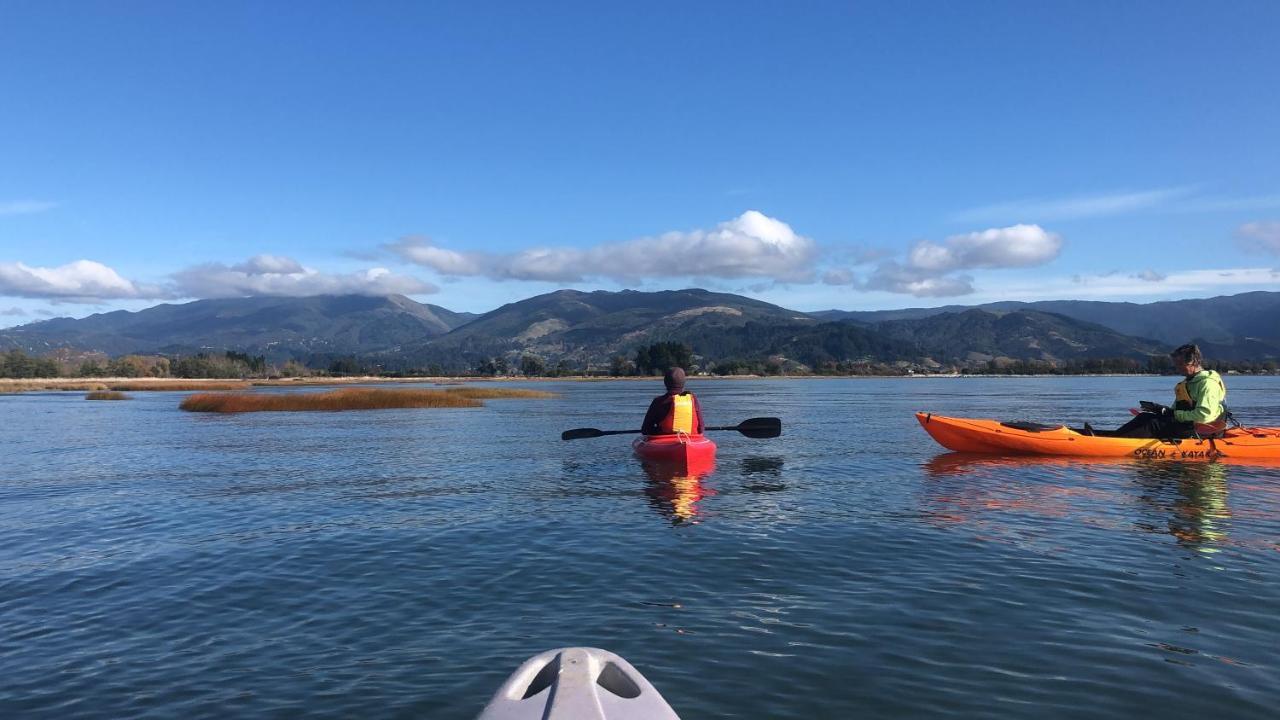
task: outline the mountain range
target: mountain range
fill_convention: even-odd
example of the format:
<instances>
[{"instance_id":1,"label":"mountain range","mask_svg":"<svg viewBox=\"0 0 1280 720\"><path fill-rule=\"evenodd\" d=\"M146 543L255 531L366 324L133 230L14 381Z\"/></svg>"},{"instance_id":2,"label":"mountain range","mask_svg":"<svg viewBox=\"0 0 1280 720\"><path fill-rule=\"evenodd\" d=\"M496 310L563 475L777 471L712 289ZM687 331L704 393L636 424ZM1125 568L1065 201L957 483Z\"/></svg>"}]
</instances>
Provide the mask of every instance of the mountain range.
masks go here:
<instances>
[{"instance_id":1,"label":"mountain range","mask_svg":"<svg viewBox=\"0 0 1280 720\"><path fill-rule=\"evenodd\" d=\"M0 330L0 349L19 349L38 355L61 349L101 352L113 356L128 354L186 354L211 350L233 350L266 357L273 361L307 357L314 354L355 355L391 351L403 344L443 335L475 318L475 314L454 312L438 306L418 303L401 295L381 297L346 295L293 298L281 297L258 297L201 300L182 304L163 304L136 312L120 311L92 315L83 319L57 318Z\"/></svg>"},{"instance_id":2,"label":"mountain range","mask_svg":"<svg viewBox=\"0 0 1280 720\"><path fill-rule=\"evenodd\" d=\"M183 354L230 350L264 356L275 363L294 358L315 365L343 356L396 371L432 367L457 373L499 356L513 362L532 354L551 366L602 370L614 357L633 357L637 349L656 342L678 342L690 346L702 367L729 361L767 361L800 370L867 362L971 366L994 359L1063 363L1112 357L1144 361L1186 341L1199 341L1210 359L1249 361L1280 360L1280 292L1255 292L1223 297L1143 304L1088 301L1012 302L885 311L828 311L805 313L733 294L690 289L660 292L560 290L511 303L484 314L461 313L398 296L252 297L160 305L136 312L118 311L78 319L58 318L0 330L0 350L19 349L38 355L69 350L109 354Z\"/></svg>"},{"instance_id":3,"label":"mountain range","mask_svg":"<svg viewBox=\"0 0 1280 720\"><path fill-rule=\"evenodd\" d=\"M1167 345L1176 346L1194 339L1200 344L1208 356L1226 359L1245 359L1274 357L1280 345L1280 292L1257 291L1228 296L1137 304L1126 302L1076 301L1068 300L1029 302L1008 301L972 306L952 306L879 311L852 311L832 310L810 313L825 320L842 320L873 326L886 321L915 320L976 309L998 315L1018 311L1036 311L1056 314L1104 326L1123 334L1154 339Z\"/></svg>"}]
</instances>

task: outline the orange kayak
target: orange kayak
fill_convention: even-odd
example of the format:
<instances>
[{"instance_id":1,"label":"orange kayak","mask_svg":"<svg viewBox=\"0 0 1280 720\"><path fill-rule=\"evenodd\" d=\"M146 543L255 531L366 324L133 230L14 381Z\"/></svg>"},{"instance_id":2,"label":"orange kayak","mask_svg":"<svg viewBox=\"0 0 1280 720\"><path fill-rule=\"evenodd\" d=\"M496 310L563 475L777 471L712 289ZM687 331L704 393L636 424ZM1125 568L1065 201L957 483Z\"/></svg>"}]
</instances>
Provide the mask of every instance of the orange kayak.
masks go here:
<instances>
[{"instance_id":1,"label":"orange kayak","mask_svg":"<svg viewBox=\"0 0 1280 720\"><path fill-rule=\"evenodd\" d=\"M1103 437L1088 435L1062 425L1041 425L1023 422L1009 423L986 419L955 418L919 412L915 416L924 429L942 446L958 452L1009 455L1038 455L1104 457L1125 457L1162 460L1268 460L1280 463L1280 428L1236 428L1228 430L1223 437L1214 439L1158 439Z\"/></svg>"}]
</instances>

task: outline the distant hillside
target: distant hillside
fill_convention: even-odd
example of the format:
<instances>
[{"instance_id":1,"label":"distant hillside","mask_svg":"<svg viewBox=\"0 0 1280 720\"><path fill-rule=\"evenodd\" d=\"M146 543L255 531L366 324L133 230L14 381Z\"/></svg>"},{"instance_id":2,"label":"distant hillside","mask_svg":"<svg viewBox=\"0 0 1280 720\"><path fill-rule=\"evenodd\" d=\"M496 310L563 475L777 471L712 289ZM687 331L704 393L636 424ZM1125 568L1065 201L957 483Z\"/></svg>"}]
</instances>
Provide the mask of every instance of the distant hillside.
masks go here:
<instances>
[{"instance_id":1,"label":"distant hillside","mask_svg":"<svg viewBox=\"0 0 1280 720\"><path fill-rule=\"evenodd\" d=\"M883 321L917 319L974 309L997 313L1026 310L1054 313L1086 322L1095 323L1127 335L1150 338L1173 347L1192 340L1202 343L1208 356L1224 360L1280 358L1280 292L1259 291L1219 297L1139 304L1124 302L1079 301L999 302L973 306L954 305L937 308L916 308L882 311L821 311L810 314L821 319L852 321L864 325L874 325Z\"/></svg>"},{"instance_id":2,"label":"distant hillside","mask_svg":"<svg viewBox=\"0 0 1280 720\"><path fill-rule=\"evenodd\" d=\"M1143 360L1154 354L1166 352L1167 348L1157 341L1128 336L1097 324L1084 322L1063 315L1027 310L997 313L976 309L955 313L947 313L914 319L889 320L873 324L871 328L894 340L914 343L924 352L940 362L973 362L997 357L1054 362L1083 359L1128 358Z\"/></svg>"},{"instance_id":3,"label":"distant hillside","mask_svg":"<svg viewBox=\"0 0 1280 720\"><path fill-rule=\"evenodd\" d=\"M37 355L63 348L104 353L115 356L132 353L181 352L234 350L266 355L274 361L318 353L357 354L396 348L404 344L443 334L469 321L474 315L418 303L403 296L374 297L351 295L296 298L264 297L201 300L183 304L164 304L137 312L119 311L94 315L81 319L59 318L0 330L0 350L17 348Z\"/></svg>"},{"instance_id":4,"label":"distant hillside","mask_svg":"<svg viewBox=\"0 0 1280 720\"><path fill-rule=\"evenodd\" d=\"M433 364L446 368L467 368L488 357L526 353L583 367L588 363L605 364L615 355L632 356L636 348L656 341L680 341L696 346L693 341L711 332L731 332L752 323L806 327L818 322L802 313L740 296L697 289L675 291L645 292L626 290L618 292L562 290L511 303L481 316L447 335L405 347L401 353L386 358L389 363L420 367Z\"/></svg>"},{"instance_id":5,"label":"distant hillside","mask_svg":"<svg viewBox=\"0 0 1280 720\"><path fill-rule=\"evenodd\" d=\"M977 310L862 325L848 322L820 322L805 314L735 295L696 290L647 293L631 291L586 293L567 289L506 305L446 335L403 348L399 354L384 354L382 361L390 366L419 367L435 365L448 370L465 370L495 356L514 361L526 353L579 368L591 364L603 368L613 356L633 357L637 348L662 340L686 343L705 366L728 360L776 360L813 369L851 362L974 363L997 357L1055 362L1097 358L1132 358L1142 360L1168 350L1158 341L1130 337L1102 326L1051 313L1024 311L994 313Z\"/></svg>"},{"instance_id":6,"label":"distant hillside","mask_svg":"<svg viewBox=\"0 0 1280 720\"><path fill-rule=\"evenodd\" d=\"M753 322L739 328L707 328L684 341L698 354L713 361L779 359L814 369L857 362L919 361L925 354L916 342L889 337L880 331L845 323L786 323L772 324Z\"/></svg>"}]
</instances>

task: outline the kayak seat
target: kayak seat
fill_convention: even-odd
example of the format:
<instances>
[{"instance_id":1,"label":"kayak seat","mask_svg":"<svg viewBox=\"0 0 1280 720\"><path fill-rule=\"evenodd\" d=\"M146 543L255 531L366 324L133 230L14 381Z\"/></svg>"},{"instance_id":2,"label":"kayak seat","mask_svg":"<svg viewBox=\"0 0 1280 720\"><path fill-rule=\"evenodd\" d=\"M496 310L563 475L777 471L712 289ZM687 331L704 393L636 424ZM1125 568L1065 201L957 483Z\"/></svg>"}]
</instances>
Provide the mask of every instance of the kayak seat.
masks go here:
<instances>
[{"instance_id":1,"label":"kayak seat","mask_svg":"<svg viewBox=\"0 0 1280 720\"><path fill-rule=\"evenodd\" d=\"M639 697L641 689L618 665L612 662L607 662L601 672L596 681L598 685L619 697L626 699L633 699Z\"/></svg>"},{"instance_id":2,"label":"kayak seat","mask_svg":"<svg viewBox=\"0 0 1280 720\"><path fill-rule=\"evenodd\" d=\"M1041 432L1058 430L1065 426L1061 425L1051 425L1038 423L1027 421L1017 421L1013 422L1002 422L1001 425L1009 428L1032 432Z\"/></svg>"},{"instance_id":3,"label":"kayak seat","mask_svg":"<svg viewBox=\"0 0 1280 720\"><path fill-rule=\"evenodd\" d=\"M560 667L560 659L558 655L539 671L530 683L523 694L522 699L527 699L534 696L550 687L559 675Z\"/></svg>"}]
</instances>

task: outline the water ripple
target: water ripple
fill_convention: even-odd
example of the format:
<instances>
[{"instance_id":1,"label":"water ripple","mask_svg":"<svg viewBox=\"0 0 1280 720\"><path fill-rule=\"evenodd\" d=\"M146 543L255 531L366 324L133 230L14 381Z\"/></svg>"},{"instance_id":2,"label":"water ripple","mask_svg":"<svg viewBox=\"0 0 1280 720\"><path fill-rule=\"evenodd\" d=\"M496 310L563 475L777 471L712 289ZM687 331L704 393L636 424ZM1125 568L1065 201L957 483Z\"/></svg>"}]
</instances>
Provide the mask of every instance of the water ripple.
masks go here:
<instances>
[{"instance_id":1,"label":"water ripple","mask_svg":"<svg viewBox=\"0 0 1280 720\"><path fill-rule=\"evenodd\" d=\"M471 717L519 660L545 648L574 644L610 647L642 669L685 717L1126 718L1141 715L1267 718L1280 698L1274 609L1280 602L1280 484L1266 467L965 457L943 452L916 427L912 410L1117 425L1131 397L1163 397L1169 383L1156 378L1012 379L706 381L695 388L715 422L768 414L783 418L784 437L760 442L724 432L715 471L697 476L655 471L631 459L627 436L561 443L557 432L572 426L633 427L654 383L562 383L559 401L499 402L469 411L197 417L177 412L175 394L157 392L91 408L56 394L0 398L0 450L8 460L0 505L0 717ZM1244 415L1280 424L1275 379L1232 378L1232 395ZM1087 417L1099 407L1116 407L1116 418Z\"/></svg>"}]
</instances>

